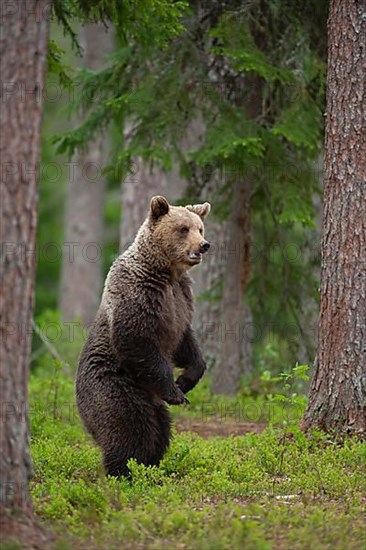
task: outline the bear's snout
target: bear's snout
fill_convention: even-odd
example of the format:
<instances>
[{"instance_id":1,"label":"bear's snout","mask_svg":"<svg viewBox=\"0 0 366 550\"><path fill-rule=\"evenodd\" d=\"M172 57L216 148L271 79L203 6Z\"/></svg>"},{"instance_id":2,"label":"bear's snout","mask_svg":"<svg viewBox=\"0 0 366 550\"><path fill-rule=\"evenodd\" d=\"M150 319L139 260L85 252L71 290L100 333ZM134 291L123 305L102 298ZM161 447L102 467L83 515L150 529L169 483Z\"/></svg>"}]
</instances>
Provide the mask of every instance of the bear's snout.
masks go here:
<instances>
[{"instance_id":1,"label":"bear's snout","mask_svg":"<svg viewBox=\"0 0 366 550\"><path fill-rule=\"evenodd\" d=\"M203 253L204 253L208 251L210 247L210 243L206 241L202 241L200 244L200 252Z\"/></svg>"}]
</instances>

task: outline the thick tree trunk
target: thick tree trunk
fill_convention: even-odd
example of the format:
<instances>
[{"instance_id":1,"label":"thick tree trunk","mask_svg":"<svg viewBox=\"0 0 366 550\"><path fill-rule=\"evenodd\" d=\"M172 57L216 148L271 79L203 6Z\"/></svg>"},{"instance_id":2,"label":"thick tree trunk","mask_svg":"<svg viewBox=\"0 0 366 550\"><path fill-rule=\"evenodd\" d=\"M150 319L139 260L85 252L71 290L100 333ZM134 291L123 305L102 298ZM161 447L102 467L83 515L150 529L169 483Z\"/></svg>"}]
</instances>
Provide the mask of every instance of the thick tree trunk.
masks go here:
<instances>
[{"instance_id":1,"label":"thick tree trunk","mask_svg":"<svg viewBox=\"0 0 366 550\"><path fill-rule=\"evenodd\" d=\"M228 221L228 240L222 252L226 258L220 320L218 324L216 337L219 342L219 354L214 368L212 388L214 392L229 395L236 395L240 385L240 378L244 371L246 364L248 347L250 343L250 334L248 323L249 313L244 303L244 294L249 275L250 261L249 257L251 237L251 178L247 177L242 181L234 183L232 200L231 215Z\"/></svg>"},{"instance_id":2,"label":"thick tree trunk","mask_svg":"<svg viewBox=\"0 0 366 550\"><path fill-rule=\"evenodd\" d=\"M106 182L102 169L106 161L108 138L102 137L90 145L87 152L79 154L72 162L69 172L69 182L65 218L65 240L62 266L60 307L63 319L69 321L79 318L85 326L93 320L99 304L102 281L103 216ZM80 41L84 49L84 66L89 69L97 70L103 66L105 56L113 51L113 34L110 29L107 33L105 26L101 24L89 24L82 28L80 34Z\"/></svg>"},{"instance_id":3,"label":"thick tree trunk","mask_svg":"<svg viewBox=\"0 0 366 550\"><path fill-rule=\"evenodd\" d=\"M366 23L365 19L366 3L355 0L331 0L328 26L329 48L328 59L327 114L324 169L325 174L319 336L317 357L308 406L303 422L304 429L315 427L328 431L335 430L339 433L365 433L366 429L366 185L366 131L365 127Z\"/></svg>"},{"instance_id":4,"label":"thick tree trunk","mask_svg":"<svg viewBox=\"0 0 366 550\"><path fill-rule=\"evenodd\" d=\"M213 390L219 393L235 393L239 389L240 377L244 372L252 372L252 348L250 340L241 334L234 348L233 354L239 354L234 360L235 368L237 372L235 376L237 390L221 389L218 377L223 377L225 389L227 375L226 371L227 363L222 347L226 338L231 339L232 335L226 333L224 317L226 312L227 317L231 319L231 314L240 316L240 328L245 330L249 318L251 321L251 311L242 302L245 285L242 281L242 271L243 265L239 268L241 274L236 281L231 272L233 256L231 249L233 240L238 243L245 241L245 246L249 246L250 240L250 210L245 213L245 220L242 226L237 226L237 217L234 213L226 222L220 222L214 217L215 205L213 203L213 212L205 222L205 235L212 246L203 259L203 264L191 271L194 284L194 291L196 298L196 313L194 319L194 325L199 342L204 352L208 367L213 374ZM202 144L206 130L203 121L198 118L192 123L189 134L185 140L185 149L192 150L199 148ZM201 194L200 201L210 200L210 195L216 193L222 184L222 177L217 172L208 183L205 192L209 189L209 195ZM233 206L240 208L235 200L240 196L242 208L246 208L249 204L240 192L247 186L243 188L235 187L234 193ZM236 304L231 313L226 310L228 304ZM246 271L249 275L249 255L246 259ZM235 303L239 293L241 297L240 301ZM236 210L237 215L241 218L241 212ZM237 313L238 303L240 311ZM227 378L232 378L230 373Z\"/></svg>"},{"instance_id":5,"label":"thick tree trunk","mask_svg":"<svg viewBox=\"0 0 366 550\"><path fill-rule=\"evenodd\" d=\"M1 326L0 350L1 354L0 396L1 400L0 465L0 505L2 513L6 510L28 512L32 509L27 485L31 475L27 410L28 397L27 393L35 269L35 251L38 193L38 180L40 149L40 135L49 27L50 5L49 0L28 0L26 4L14 0L4 5L1 53L2 102L1 109L1 155L2 161L1 196L2 211L1 218L2 259L0 264L2 285L0 304Z\"/></svg>"}]
</instances>

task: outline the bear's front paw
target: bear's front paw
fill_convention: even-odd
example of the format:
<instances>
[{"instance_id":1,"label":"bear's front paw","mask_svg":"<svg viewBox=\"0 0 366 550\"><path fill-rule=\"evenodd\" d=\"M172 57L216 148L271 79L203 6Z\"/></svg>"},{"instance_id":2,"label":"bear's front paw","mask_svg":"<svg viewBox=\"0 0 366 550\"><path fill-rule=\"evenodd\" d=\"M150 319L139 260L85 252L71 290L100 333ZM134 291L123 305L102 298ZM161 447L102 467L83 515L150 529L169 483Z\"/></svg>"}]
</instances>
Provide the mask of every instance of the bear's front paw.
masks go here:
<instances>
[{"instance_id":1,"label":"bear's front paw","mask_svg":"<svg viewBox=\"0 0 366 550\"><path fill-rule=\"evenodd\" d=\"M189 401L185 396L184 394L176 385L171 393L165 400L168 404L173 405L179 405L184 403L189 404Z\"/></svg>"},{"instance_id":2,"label":"bear's front paw","mask_svg":"<svg viewBox=\"0 0 366 550\"><path fill-rule=\"evenodd\" d=\"M181 391L185 394L192 389L193 386L194 388L194 384L191 381L187 379L182 375L178 377L176 381L176 384Z\"/></svg>"}]
</instances>

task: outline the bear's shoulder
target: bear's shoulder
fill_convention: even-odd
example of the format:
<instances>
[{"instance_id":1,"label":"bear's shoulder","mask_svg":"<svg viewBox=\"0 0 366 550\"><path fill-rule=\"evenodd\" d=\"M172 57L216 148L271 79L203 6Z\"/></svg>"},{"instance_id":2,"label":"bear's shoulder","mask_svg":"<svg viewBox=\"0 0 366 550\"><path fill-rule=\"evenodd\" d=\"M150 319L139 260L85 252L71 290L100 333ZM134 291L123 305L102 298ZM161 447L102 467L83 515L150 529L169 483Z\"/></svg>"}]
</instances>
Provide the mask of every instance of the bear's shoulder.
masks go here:
<instances>
[{"instance_id":1,"label":"bear's shoulder","mask_svg":"<svg viewBox=\"0 0 366 550\"><path fill-rule=\"evenodd\" d=\"M111 267L106 279L102 299L101 305L111 322L116 316L121 317L132 322L136 318L147 317L151 320L156 319L159 313L163 299L166 286L164 278L157 276L150 272L131 255L125 253L116 259Z\"/></svg>"},{"instance_id":2,"label":"bear's shoulder","mask_svg":"<svg viewBox=\"0 0 366 550\"><path fill-rule=\"evenodd\" d=\"M118 326L122 334L136 334L147 337L154 337L159 344L159 348L167 355L171 354L177 346L187 326L191 323L193 310L193 298L190 276L184 272L180 278L172 280L163 274L147 271L131 257L123 255L116 260L108 275L102 300L101 307L107 316L111 328Z\"/></svg>"}]
</instances>

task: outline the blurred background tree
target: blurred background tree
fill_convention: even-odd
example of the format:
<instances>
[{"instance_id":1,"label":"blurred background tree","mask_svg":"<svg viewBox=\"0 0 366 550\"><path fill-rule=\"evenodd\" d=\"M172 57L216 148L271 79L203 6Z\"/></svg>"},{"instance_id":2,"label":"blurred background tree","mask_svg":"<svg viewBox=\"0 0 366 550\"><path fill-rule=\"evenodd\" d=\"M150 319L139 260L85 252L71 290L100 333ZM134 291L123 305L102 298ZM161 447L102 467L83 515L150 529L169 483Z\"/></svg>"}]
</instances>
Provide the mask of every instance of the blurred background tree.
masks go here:
<instances>
[{"instance_id":1,"label":"blurred background tree","mask_svg":"<svg viewBox=\"0 0 366 550\"><path fill-rule=\"evenodd\" d=\"M0 468L0 518L7 535L18 529L17 523L20 518L33 527L32 503L28 485L33 471L29 452L28 383L30 360L32 327L36 328L36 334L52 350L49 343L32 319L34 309L35 257L41 256L43 262L54 263L59 260L59 242L50 241L50 234L40 233L44 244L40 253L36 248L36 232L38 216L39 179L54 184L62 180L62 171L58 161L40 165L41 125L45 100L50 90L46 80L47 61L49 73L57 75L60 83L70 91L74 89L74 82L60 61L62 51L54 39L49 40L50 21L53 16L68 35L75 50L81 52L73 27L78 21L86 24L99 23L115 27L118 37L126 42L129 38L162 46L183 29L179 19L184 4L178 3L173 5L163 0L141 1L130 4L120 0L30 0L26 2L11 0L2 6L1 76L2 80L1 138L2 163L1 196L3 210L1 274L3 285L1 300L1 329L0 350L2 359L0 396L2 415ZM55 275L50 296L44 295L45 302L54 300L57 287L56 279L59 272L56 267L53 271ZM59 231L50 223L55 235ZM53 354L60 358L55 347ZM57 252L51 259L48 254ZM50 168L55 170L50 177Z\"/></svg>"},{"instance_id":2,"label":"blurred background tree","mask_svg":"<svg viewBox=\"0 0 366 550\"><path fill-rule=\"evenodd\" d=\"M181 19L184 30L162 48L159 41L147 44L132 37L128 42L120 38L107 66L97 71L81 71L71 108L83 110L85 117L79 128L63 132L54 139L59 153L72 155L104 132L114 131L111 160L105 170L113 182L107 190L106 205L105 270L117 252L115 231L121 212L116 200L118 181L122 181L122 207L120 248L125 249L144 217L150 195L157 192L186 203L208 198L213 204L213 219L208 223L207 234L214 245L205 265L193 272L199 297L196 327L212 370L214 391L235 395L244 379L255 384L263 370L280 370L296 361L307 362L314 356L316 320L319 198L319 157L323 123L325 76L325 26L327 2L309 2L301 14L296 2L272 0L243 2L191 2Z\"/></svg>"},{"instance_id":3,"label":"blurred background tree","mask_svg":"<svg viewBox=\"0 0 366 550\"><path fill-rule=\"evenodd\" d=\"M69 178L65 211L64 243L69 243L62 256L62 264L60 298L60 308L63 321L80 319L83 324L88 325L92 322L97 312L102 286L102 269L104 226L104 209L106 185L106 178L102 171L103 166L107 163L109 152L109 135L105 133L91 143L86 151L81 152L70 161L68 174ZM90 23L80 29L78 40L83 49L83 63L86 70L99 70L106 61L106 56L114 50L113 29L108 29L101 23L96 24Z\"/></svg>"}]
</instances>

